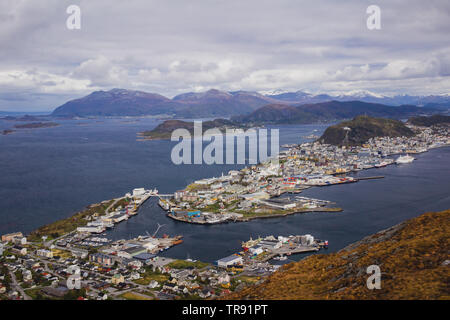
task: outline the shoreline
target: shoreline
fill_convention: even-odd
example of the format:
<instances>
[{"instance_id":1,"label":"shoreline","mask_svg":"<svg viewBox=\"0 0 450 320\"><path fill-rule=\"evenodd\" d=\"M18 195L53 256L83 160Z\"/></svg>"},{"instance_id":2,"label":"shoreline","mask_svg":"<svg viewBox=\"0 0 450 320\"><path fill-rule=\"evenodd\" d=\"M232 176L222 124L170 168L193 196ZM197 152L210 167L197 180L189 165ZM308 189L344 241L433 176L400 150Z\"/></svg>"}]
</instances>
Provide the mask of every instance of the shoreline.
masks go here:
<instances>
[{"instance_id":1,"label":"shoreline","mask_svg":"<svg viewBox=\"0 0 450 320\"><path fill-rule=\"evenodd\" d=\"M301 210L301 208L291 212L270 214L257 215L244 217L236 218L235 219L231 218L218 222L208 223L209 222L190 221L180 218L170 214L167 214L168 217L176 221L193 224L204 225L214 225L227 223L248 222L252 220L261 219L278 218L298 214L314 212L342 212L345 210L339 207L334 208L314 208Z\"/></svg>"},{"instance_id":2,"label":"shoreline","mask_svg":"<svg viewBox=\"0 0 450 320\"><path fill-rule=\"evenodd\" d=\"M316 209L301 210L297 210L294 212L290 212L279 214L265 215L249 217L236 218L235 222L246 222L257 219L273 218L280 217L285 217L296 213L319 212L341 212L345 210L341 208L318 208ZM85 212L89 210L93 207L97 207L105 203L115 200L115 198L111 199L105 200L98 203L90 204L86 206L84 210L77 211L72 215L68 217L63 219L57 220L49 224L38 227L34 229L28 233L30 235L34 233L39 232L39 229L69 220L73 220L74 217ZM215 223L197 223L189 221L185 221L166 214L168 216L172 219L177 221L194 224L201 224L203 225L216 224L228 222L234 222L232 221L227 220ZM443 148L450 147L450 145L443 145L439 146L430 148L426 151L420 153L425 153L433 150ZM352 172L356 173L370 169L380 169L376 167L369 168L355 171ZM356 182L360 180L371 180L368 178L356 178L355 181ZM395 164L393 163L387 166ZM381 177L375 177L380 179ZM332 186L330 185L324 185L327 186Z\"/></svg>"}]
</instances>

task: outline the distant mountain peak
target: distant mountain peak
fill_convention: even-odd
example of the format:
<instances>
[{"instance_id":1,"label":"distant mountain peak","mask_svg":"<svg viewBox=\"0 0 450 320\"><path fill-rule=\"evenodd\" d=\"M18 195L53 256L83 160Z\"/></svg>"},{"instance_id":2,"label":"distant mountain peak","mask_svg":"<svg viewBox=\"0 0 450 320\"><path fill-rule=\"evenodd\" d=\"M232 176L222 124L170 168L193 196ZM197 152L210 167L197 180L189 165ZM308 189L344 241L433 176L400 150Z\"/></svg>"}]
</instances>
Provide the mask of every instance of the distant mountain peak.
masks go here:
<instances>
[{"instance_id":1,"label":"distant mountain peak","mask_svg":"<svg viewBox=\"0 0 450 320\"><path fill-rule=\"evenodd\" d=\"M373 97L383 99L381 98L385 98L385 96L380 94L375 93L368 90L353 90L351 91L347 91L336 96L339 97L349 97L349 96L357 98Z\"/></svg>"}]
</instances>

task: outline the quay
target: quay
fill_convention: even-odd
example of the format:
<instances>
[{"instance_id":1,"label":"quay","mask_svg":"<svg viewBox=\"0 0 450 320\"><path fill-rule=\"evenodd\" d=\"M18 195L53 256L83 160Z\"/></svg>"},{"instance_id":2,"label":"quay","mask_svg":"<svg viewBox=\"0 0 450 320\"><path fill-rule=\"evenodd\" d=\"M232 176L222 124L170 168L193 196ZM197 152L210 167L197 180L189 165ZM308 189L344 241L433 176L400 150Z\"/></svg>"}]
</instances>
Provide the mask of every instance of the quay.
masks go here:
<instances>
[{"instance_id":1,"label":"quay","mask_svg":"<svg viewBox=\"0 0 450 320\"><path fill-rule=\"evenodd\" d=\"M266 256L262 259L259 261L264 262L271 260L276 257L291 256L289 255L295 254L311 252L316 252L320 250L320 246L300 246L302 247L297 247L293 249L285 248L280 249L273 252Z\"/></svg>"},{"instance_id":2,"label":"quay","mask_svg":"<svg viewBox=\"0 0 450 320\"><path fill-rule=\"evenodd\" d=\"M221 259L216 262L219 267L230 268L240 268L245 271L250 271L273 259L278 260L286 260L288 255L311 252L316 252L323 248L328 248L328 241L316 239L310 234L305 235L287 236L281 236L275 237L272 235L262 238L252 239L242 243L242 251Z\"/></svg>"},{"instance_id":3,"label":"quay","mask_svg":"<svg viewBox=\"0 0 450 320\"><path fill-rule=\"evenodd\" d=\"M371 177L366 177L356 178L357 181L367 180L380 179L384 178L384 176L375 176Z\"/></svg>"},{"instance_id":4,"label":"quay","mask_svg":"<svg viewBox=\"0 0 450 320\"><path fill-rule=\"evenodd\" d=\"M276 214L260 215L256 215L248 217L244 217L236 219L235 221L244 222L250 221L256 219L276 218L281 217L285 217L291 215L300 213L321 212L342 212L343 210L342 208L336 207L323 207L321 208L311 208L299 210L298 209L294 211Z\"/></svg>"},{"instance_id":5,"label":"quay","mask_svg":"<svg viewBox=\"0 0 450 320\"><path fill-rule=\"evenodd\" d=\"M123 197L117 198L105 209L104 215L98 215L90 218L86 226L77 227L76 231L80 234L85 235L105 233L106 229L110 229L114 227L114 225L127 220L138 213L139 208L149 199L154 196L158 197L165 196L171 196L169 195L159 195L158 189L151 190L147 190L143 188L134 188L131 193L126 193Z\"/></svg>"}]
</instances>

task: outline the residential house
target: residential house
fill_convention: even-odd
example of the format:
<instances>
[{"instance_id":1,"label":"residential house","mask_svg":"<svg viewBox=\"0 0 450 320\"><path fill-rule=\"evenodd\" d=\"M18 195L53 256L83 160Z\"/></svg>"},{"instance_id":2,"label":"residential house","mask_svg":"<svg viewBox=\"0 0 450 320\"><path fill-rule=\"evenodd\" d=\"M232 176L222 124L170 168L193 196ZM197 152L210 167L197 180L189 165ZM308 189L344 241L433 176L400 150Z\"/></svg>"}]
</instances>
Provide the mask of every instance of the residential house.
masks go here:
<instances>
[{"instance_id":1,"label":"residential house","mask_svg":"<svg viewBox=\"0 0 450 320\"><path fill-rule=\"evenodd\" d=\"M17 253L21 255L26 255L27 253L27 248L17 245L15 245L12 249L12 251Z\"/></svg>"},{"instance_id":2,"label":"residential house","mask_svg":"<svg viewBox=\"0 0 450 320\"><path fill-rule=\"evenodd\" d=\"M124 282L125 280L123 275L119 274L115 274L111 279L111 283L115 285L118 285Z\"/></svg>"},{"instance_id":3,"label":"residential house","mask_svg":"<svg viewBox=\"0 0 450 320\"><path fill-rule=\"evenodd\" d=\"M53 258L53 252L50 250L42 249L40 249L36 251L36 255L41 256L39 257L49 258Z\"/></svg>"}]
</instances>

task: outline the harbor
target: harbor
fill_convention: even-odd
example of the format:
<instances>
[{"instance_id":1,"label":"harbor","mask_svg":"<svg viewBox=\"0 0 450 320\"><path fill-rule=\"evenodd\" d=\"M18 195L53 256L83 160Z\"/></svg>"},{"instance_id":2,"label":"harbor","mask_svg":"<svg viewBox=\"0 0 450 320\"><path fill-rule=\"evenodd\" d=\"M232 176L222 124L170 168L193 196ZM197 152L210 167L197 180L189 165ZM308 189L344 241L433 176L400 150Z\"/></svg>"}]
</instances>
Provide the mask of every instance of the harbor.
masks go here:
<instances>
[{"instance_id":1,"label":"harbor","mask_svg":"<svg viewBox=\"0 0 450 320\"><path fill-rule=\"evenodd\" d=\"M262 218L287 216L295 213L316 212L339 212L344 210L329 201L303 198L289 199L285 194L299 194L310 188L351 184L366 180L376 180L384 177L380 176L356 178L352 175L363 170L384 168L390 165L406 165L416 160L406 152L422 153L427 150L450 145L447 129L439 127L431 128L419 127L407 124L416 134L411 137L378 137L372 138L362 145L352 146L338 146L321 143L317 141L298 144L282 145L286 150L281 151L276 157L239 170L232 170L218 177L205 178L195 181L182 190L175 191L172 198L160 199L159 205L167 212L168 217L177 221L195 224L217 224L227 222L239 222Z\"/></svg>"},{"instance_id":2,"label":"harbor","mask_svg":"<svg viewBox=\"0 0 450 320\"><path fill-rule=\"evenodd\" d=\"M134 188L131 193L127 193L121 198L114 199L114 202L106 209L104 214L101 215L97 213L91 216L87 217L87 226L79 227L75 230L81 234L102 234L108 229L112 229L117 224L127 220L132 217L138 214L138 211L141 205L145 203L150 198L159 196L157 189L149 190L142 188Z\"/></svg>"},{"instance_id":3,"label":"harbor","mask_svg":"<svg viewBox=\"0 0 450 320\"><path fill-rule=\"evenodd\" d=\"M349 165L347 173L344 165L330 173L331 162L313 160L301 170L311 169L314 162L316 172L289 173L292 167L283 155L280 162L283 167L278 176L270 175L273 169L263 164L249 168L228 184L225 176L194 180L187 192L161 193L143 188L136 188L123 196L94 205L77 217L75 229L67 234L38 242L34 239L27 244L28 253L25 259L41 262L43 268L35 270L52 278L51 282L69 277L70 265L79 265L86 277L82 279L91 289L89 297L95 299L98 292L108 289L108 296L116 298L127 292L142 294L150 291L159 297L172 299L192 294L204 298L226 290L235 291L242 278L255 281L271 274L282 265L322 251L326 248L332 252L365 236L368 229L376 231L404 220L395 209L401 206L408 208L410 202L414 202L414 210L423 210L440 204L427 197L430 192L440 197L444 189L435 182L447 166L440 155L448 153L448 148L432 148L431 153L418 153L412 163L396 164L380 157L371 168L361 169ZM227 212L243 214L240 219L253 222L239 224L229 223L219 224L215 219L224 217ZM191 215L192 221L177 221L169 216L171 210ZM195 225L195 220L206 216L202 212L211 213L204 228ZM22 260L22 252L8 244L5 248L11 258L11 252ZM320 183L310 186L304 184L319 181L335 182L336 187L323 188ZM91 232L77 228L105 226L101 233ZM337 214L318 214L319 211L337 210L336 204L344 208ZM243 245L242 240L249 237L260 241ZM267 234L267 230L283 236L258 237ZM350 176L354 182L340 183L341 179ZM398 197L398 190L406 191L407 197ZM427 174L419 176L420 184L415 184L418 172ZM400 212L413 215L415 211L408 209ZM43 269L46 264L52 266L52 272ZM239 215L227 222L239 221ZM9 267L14 268L14 262L8 262ZM355 149L344 152L355 153ZM365 200L355 202L355 198ZM238 192L231 193L229 188Z\"/></svg>"},{"instance_id":4,"label":"harbor","mask_svg":"<svg viewBox=\"0 0 450 320\"><path fill-rule=\"evenodd\" d=\"M217 266L234 272L239 271L245 274L263 274L277 269L281 265L269 263L272 261L285 261L292 255L315 252L328 248L328 241L316 239L310 234L305 235L275 236L271 235L264 237L259 237L255 239L250 238L248 241L242 242L242 250L231 255L220 259L216 261Z\"/></svg>"}]
</instances>

